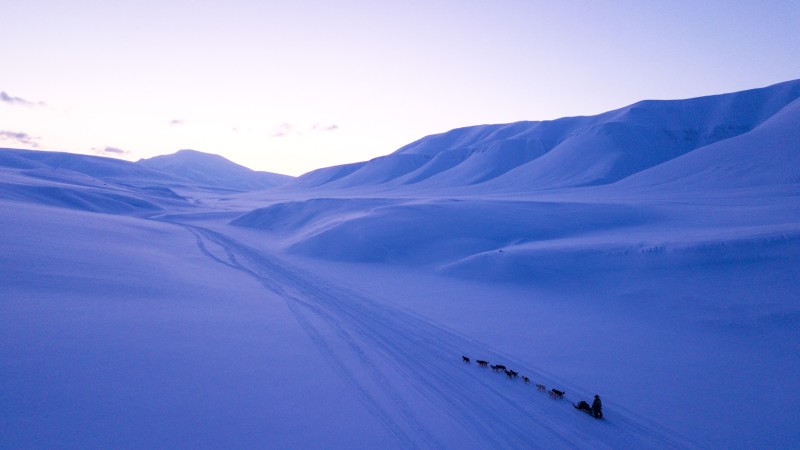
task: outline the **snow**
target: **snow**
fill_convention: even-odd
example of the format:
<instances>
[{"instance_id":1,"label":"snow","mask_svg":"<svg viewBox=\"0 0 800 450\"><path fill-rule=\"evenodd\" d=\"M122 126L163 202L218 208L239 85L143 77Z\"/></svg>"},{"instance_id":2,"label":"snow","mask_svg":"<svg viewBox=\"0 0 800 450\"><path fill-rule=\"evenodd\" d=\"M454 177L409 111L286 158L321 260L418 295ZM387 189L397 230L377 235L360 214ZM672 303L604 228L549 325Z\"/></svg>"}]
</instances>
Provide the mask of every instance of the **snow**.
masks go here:
<instances>
[{"instance_id":1,"label":"snow","mask_svg":"<svg viewBox=\"0 0 800 450\"><path fill-rule=\"evenodd\" d=\"M149 165L60 153L0 149L0 448L172 447L385 448L792 448L800 445L800 385L800 180L798 176L800 81L750 91L681 101L647 101L594 117L464 128L426 138L370 162L319 170L264 191L231 182L242 170L211 156L182 151ZM603 398L606 419L600 422L576 411L570 404L597 394ZM475 365L477 358L503 364L531 378L531 386ZM565 400L553 400L533 387L537 382L566 391Z\"/></svg>"},{"instance_id":2,"label":"snow","mask_svg":"<svg viewBox=\"0 0 800 450\"><path fill-rule=\"evenodd\" d=\"M356 165L317 170L299 179L337 189L370 186L396 188L406 186L422 193L438 188L452 188L486 183L478 188L481 192L513 189L522 191L609 184L697 149L749 132L800 97L800 81L791 81L767 88L680 101L645 101L596 116L567 118L544 122L522 122L499 125L484 125L453 130L439 135L429 136L406 146L389 155Z\"/></svg>"},{"instance_id":3,"label":"snow","mask_svg":"<svg viewBox=\"0 0 800 450\"><path fill-rule=\"evenodd\" d=\"M633 185L674 184L685 189L690 184L694 190L718 187L738 187L795 184L800 183L800 110L800 99L796 99L751 131L724 141L712 144L682 157L635 175L621 183Z\"/></svg>"},{"instance_id":4,"label":"snow","mask_svg":"<svg viewBox=\"0 0 800 450\"><path fill-rule=\"evenodd\" d=\"M220 156L200 152L192 150L182 150L170 155L164 155L138 161L139 165L164 171L173 175L190 180L199 185L245 191L264 189L278 186L292 180L290 176L264 172L257 172L236 164Z\"/></svg>"}]
</instances>

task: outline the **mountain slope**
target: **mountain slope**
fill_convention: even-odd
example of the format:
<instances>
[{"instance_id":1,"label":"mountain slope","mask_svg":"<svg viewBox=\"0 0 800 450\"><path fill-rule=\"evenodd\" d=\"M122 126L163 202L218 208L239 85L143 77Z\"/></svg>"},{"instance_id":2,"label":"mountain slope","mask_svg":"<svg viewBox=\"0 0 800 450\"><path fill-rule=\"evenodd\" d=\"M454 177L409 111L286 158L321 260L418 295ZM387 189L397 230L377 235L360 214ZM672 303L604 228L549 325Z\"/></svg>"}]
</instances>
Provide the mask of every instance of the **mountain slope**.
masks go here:
<instances>
[{"instance_id":1,"label":"mountain slope","mask_svg":"<svg viewBox=\"0 0 800 450\"><path fill-rule=\"evenodd\" d=\"M743 187L800 184L800 98L788 105L751 131L727 140L709 145L675 159L636 174L618 183L614 189L628 190L648 186L662 189L705 190L723 187Z\"/></svg>"},{"instance_id":2,"label":"mountain slope","mask_svg":"<svg viewBox=\"0 0 800 450\"><path fill-rule=\"evenodd\" d=\"M110 158L57 152L11 149L0 149L0 198L72 209L115 214L134 214L188 205L189 200L183 195L225 194L273 187L293 177L257 172L237 165L219 156L187 151L136 163Z\"/></svg>"},{"instance_id":3,"label":"mountain slope","mask_svg":"<svg viewBox=\"0 0 800 450\"><path fill-rule=\"evenodd\" d=\"M46 177L48 172L54 175L61 174L80 174L99 179L122 182L174 183L178 181L170 174L126 161L113 158L87 155L81 155L64 152L42 151L0 148L0 168L23 170L30 174Z\"/></svg>"},{"instance_id":4,"label":"mountain slope","mask_svg":"<svg viewBox=\"0 0 800 450\"><path fill-rule=\"evenodd\" d=\"M258 172L234 163L218 155L204 153L192 150L182 150L173 154L158 156L152 158L139 160L137 164L146 167L157 169L194 182L201 185L224 188L242 191L265 189L281 185L294 178L290 176L264 172Z\"/></svg>"},{"instance_id":5,"label":"mountain slope","mask_svg":"<svg viewBox=\"0 0 800 450\"><path fill-rule=\"evenodd\" d=\"M0 198L21 202L112 214L138 214L187 205L186 199L173 191L172 187L184 186L189 182L166 173L117 159L65 153L11 149L0 149Z\"/></svg>"},{"instance_id":6,"label":"mountain slope","mask_svg":"<svg viewBox=\"0 0 800 450\"><path fill-rule=\"evenodd\" d=\"M318 170L299 177L297 187L321 186L338 189L374 186L383 189L407 189L451 188L478 185L483 189L535 190L609 184L703 147L747 133L800 97L800 79L764 88L685 100L659 101L643 101L621 109L590 117L575 117L542 122L521 122L510 124L467 127L427 137L403 147L392 154L361 163Z\"/></svg>"}]
</instances>

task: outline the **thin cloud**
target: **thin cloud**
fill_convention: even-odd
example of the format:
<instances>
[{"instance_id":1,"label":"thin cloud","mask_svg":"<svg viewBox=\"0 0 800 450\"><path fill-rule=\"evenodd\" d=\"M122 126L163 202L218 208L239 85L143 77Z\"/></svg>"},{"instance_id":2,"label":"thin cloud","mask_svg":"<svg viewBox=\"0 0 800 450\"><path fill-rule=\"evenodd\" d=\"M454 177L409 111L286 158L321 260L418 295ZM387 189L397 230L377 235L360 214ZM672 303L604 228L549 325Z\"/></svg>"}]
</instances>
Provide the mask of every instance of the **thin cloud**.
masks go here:
<instances>
[{"instance_id":1,"label":"thin cloud","mask_svg":"<svg viewBox=\"0 0 800 450\"><path fill-rule=\"evenodd\" d=\"M92 147L91 150L95 155L102 156L109 156L126 155L132 153L128 151L114 147L110 147L109 146L101 148L96 147Z\"/></svg>"},{"instance_id":2,"label":"thin cloud","mask_svg":"<svg viewBox=\"0 0 800 450\"><path fill-rule=\"evenodd\" d=\"M318 124L313 125L312 130L312 131L319 132L333 131L338 129L340 127L339 126L335 124L331 124L325 125L317 123Z\"/></svg>"},{"instance_id":3,"label":"thin cloud","mask_svg":"<svg viewBox=\"0 0 800 450\"><path fill-rule=\"evenodd\" d=\"M126 154L130 152L118 148L112 147L105 147L102 151L103 153L118 154Z\"/></svg>"},{"instance_id":4,"label":"thin cloud","mask_svg":"<svg viewBox=\"0 0 800 450\"><path fill-rule=\"evenodd\" d=\"M292 133L295 127L288 123L283 123L279 125L274 127L273 128L269 135L270 137L277 138L285 137Z\"/></svg>"},{"instance_id":5,"label":"thin cloud","mask_svg":"<svg viewBox=\"0 0 800 450\"><path fill-rule=\"evenodd\" d=\"M335 124L325 124L317 123L311 126L300 126L287 123L283 123L273 127L269 134L270 137L279 138L292 135L295 136L307 136L313 134L327 132L336 130L340 127Z\"/></svg>"},{"instance_id":6,"label":"thin cloud","mask_svg":"<svg viewBox=\"0 0 800 450\"><path fill-rule=\"evenodd\" d=\"M172 119L174 120L169 121L169 125L174 126L180 126L185 124L186 122L185 120L179 119Z\"/></svg>"},{"instance_id":7,"label":"thin cloud","mask_svg":"<svg viewBox=\"0 0 800 450\"><path fill-rule=\"evenodd\" d=\"M13 105L28 106L45 106L45 102L33 102L20 97L10 95L4 91L0 91L0 102L1 102Z\"/></svg>"},{"instance_id":8,"label":"thin cloud","mask_svg":"<svg viewBox=\"0 0 800 450\"><path fill-rule=\"evenodd\" d=\"M0 133L0 140L17 142L18 143L36 148L40 147L39 146L38 142L35 141L35 138L26 133L22 132L15 132L2 130Z\"/></svg>"}]
</instances>

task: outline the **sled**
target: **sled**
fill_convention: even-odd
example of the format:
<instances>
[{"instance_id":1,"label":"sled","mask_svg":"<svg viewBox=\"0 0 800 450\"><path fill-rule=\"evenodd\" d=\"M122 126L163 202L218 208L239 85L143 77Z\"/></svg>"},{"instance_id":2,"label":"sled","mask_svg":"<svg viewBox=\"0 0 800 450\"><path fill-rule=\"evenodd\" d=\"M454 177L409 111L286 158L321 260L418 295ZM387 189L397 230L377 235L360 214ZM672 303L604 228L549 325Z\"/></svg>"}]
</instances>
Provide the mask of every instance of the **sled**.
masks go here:
<instances>
[{"instance_id":1,"label":"sled","mask_svg":"<svg viewBox=\"0 0 800 450\"><path fill-rule=\"evenodd\" d=\"M593 413L591 409L582 409L578 407L578 405L573 403L574 408L577 410L585 413L591 417L598 419L602 419L602 415L601 417L594 417Z\"/></svg>"}]
</instances>

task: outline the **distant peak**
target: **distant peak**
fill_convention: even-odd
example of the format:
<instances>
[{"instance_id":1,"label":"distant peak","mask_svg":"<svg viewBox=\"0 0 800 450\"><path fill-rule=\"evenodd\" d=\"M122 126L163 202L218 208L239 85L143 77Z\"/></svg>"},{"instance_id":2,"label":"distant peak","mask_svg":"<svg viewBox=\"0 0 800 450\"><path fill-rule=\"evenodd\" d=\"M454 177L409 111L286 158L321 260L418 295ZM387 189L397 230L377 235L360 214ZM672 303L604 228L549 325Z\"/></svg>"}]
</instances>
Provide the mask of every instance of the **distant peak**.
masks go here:
<instances>
[{"instance_id":1,"label":"distant peak","mask_svg":"<svg viewBox=\"0 0 800 450\"><path fill-rule=\"evenodd\" d=\"M264 172L257 172L233 162L218 154L208 153L190 149L182 149L174 153L157 156L147 159L142 159L138 163L148 167L158 169L185 179L191 180L205 186L215 186L244 191L269 188L283 183L293 178L288 176Z\"/></svg>"},{"instance_id":2,"label":"distant peak","mask_svg":"<svg viewBox=\"0 0 800 450\"><path fill-rule=\"evenodd\" d=\"M228 160L222 156L218 154L213 153L209 153L191 149L180 149L172 155L179 156L187 156L191 157L193 156L197 157L216 158Z\"/></svg>"}]
</instances>

